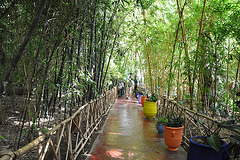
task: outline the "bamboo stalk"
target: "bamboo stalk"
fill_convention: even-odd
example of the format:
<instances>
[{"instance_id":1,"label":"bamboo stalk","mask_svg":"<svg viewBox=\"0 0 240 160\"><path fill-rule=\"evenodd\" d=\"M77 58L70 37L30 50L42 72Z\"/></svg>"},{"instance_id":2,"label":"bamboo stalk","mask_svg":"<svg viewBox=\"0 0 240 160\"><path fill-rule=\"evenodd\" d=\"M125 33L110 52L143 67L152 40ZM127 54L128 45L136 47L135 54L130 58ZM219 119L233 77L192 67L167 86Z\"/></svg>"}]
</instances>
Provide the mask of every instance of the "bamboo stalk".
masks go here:
<instances>
[{"instance_id":1,"label":"bamboo stalk","mask_svg":"<svg viewBox=\"0 0 240 160\"><path fill-rule=\"evenodd\" d=\"M189 146L190 145L186 142L184 141L182 141L188 148Z\"/></svg>"},{"instance_id":2,"label":"bamboo stalk","mask_svg":"<svg viewBox=\"0 0 240 160\"><path fill-rule=\"evenodd\" d=\"M229 104L228 106L229 100L229 91L230 89L228 85L229 83L229 63L227 63L227 83L226 81L227 85L227 94L226 107L226 111L225 111L228 116L229 113ZM229 58L230 50L230 40L228 37L228 47L227 60Z\"/></svg>"},{"instance_id":3,"label":"bamboo stalk","mask_svg":"<svg viewBox=\"0 0 240 160\"><path fill-rule=\"evenodd\" d=\"M59 152L57 151L58 147L59 143L60 145L61 140L60 139L62 138L61 135L62 137L61 132L59 135L59 129L56 134L57 134L56 139L56 143L58 143L56 149L57 156L58 160L61 160L61 154L59 149Z\"/></svg>"},{"instance_id":4,"label":"bamboo stalk","mask_svg":"<svg viewBox=\"0 0 240 160\"><path fill-rule=\"evenodd\" d=\"M78 156L79 154L82 150L86 144L93 132L99 124L101 122L102 118L101 118L97 124L90 133L83 144L82 144L81 148L77 151L73 158L75 160Z\"/></svg>"},{"instance_id":5,"label":"bamboo stalk","mask_svg":"<svg viewBox=\"0 0 240 160\"><path fill-rule=\"evenodd\" d=\"M41 155L39 160L44 160L45 156L47 152L50 141L50 138L48 138L48 140L44 150L43 154Z\"/></svg>"},{"instance_id":6,"label":"bamboo stalk","mask_svg":"<svg viewBox=\"0 0 240 160\"><path fill-rule=\"evenodd\" d=\"M82 132L82 137L84 137L84 138L81 138L80 137L80 133L78 131L77 136L75 146L74 152L76 152L76 151L78 147L77 147L79 142L80 145L82 139L86 139L85 138L83 133ZM79 113L79 117L78 122L79 125L78 126L80 129L82 119L82 115L83 114ZM79 141L79 138L81 139Z\"/></svg>"},{"instance_id":7,"label":"bamboo stalk","mask_svg":"<svg viewBox=\"0 0 240 160\"><path fill-rule=\"evenodd\" d=\"M7 85L12 75L15 70L16 67L24 52L25 48L29 42L36 27L38 22L39 21L42 14L44 8L47 1L48 0L42 0L39 6L38 10L34 19L24 40L20 47L16 56L13 61L11 66L6 75L3 83L0 87L5 86L4 83ZM7 87L2 87L4 88L0 88L0 96L5 92L6 88Z\"/></svg>"},{"instance_id":8,"label":"bamboo stalk","mask_svg":"<svg viewBox=\"0 0 240 160\"><path fill-rule=\"evenodd\" d=\"M65 159L67 160L68 159L68 155L70 151L71 153L71 131L72 121L71 119L70 124L68 124L66 129L67 143L67 147L66 158Z\"/></svg>"},{"instance_id":9,"label":"bamboo stalk","mask_svg":"<svg viewBox=\"0 0 240 160\"><path fill-rule=\"evenodd\" d=\"M62 128L61 133L59 137L58 143L56 149L56 153L57 153L61 154L60 153L59 147L60 149L60 143L62 139L65 128L65 125L63 125ZM58 149L59 151L58 153Z\"/></svg>"},{"instance_id":10,"label":"bamboo stalk","mask_svg":"<svg viewBox=\"0 0 240 160\"><path fill-rule=\"evenodd\" d=\"M50 140L50 144L53 152L56 158L58 158L58 156L54 148L54 145L51 139Z\"/></svg>"},{"instance_id":11,"label":"bamboo stalk","mask_svg":"<svg viewBox=\"0 0 240 160\"><path fill-rule=\"evenodd\" d=\"M84 139L86 139L80 128L78 126L74 120L73 121L73 122L75 126L80 133Z\"/></svg>"},{"instance_id":12,"label":"bamboo stalk","mask_svg":"<svg viewBox=\"0 0 240 160\"><path fill-rule=\"evenodd\" d=\"M161 97L163 98L167 100L167 101L171 101L170 102L175 104L179 107L186 110L187 111L191 113L193 113L197 115L201 116L212 121L216 122L217 123L221 123L219 121L215 120L214 119L200 113L198 113L194 111L189 109L182 106L176 102L169 100L166 99L167 98Z\"/></svg>"}]
</instances>

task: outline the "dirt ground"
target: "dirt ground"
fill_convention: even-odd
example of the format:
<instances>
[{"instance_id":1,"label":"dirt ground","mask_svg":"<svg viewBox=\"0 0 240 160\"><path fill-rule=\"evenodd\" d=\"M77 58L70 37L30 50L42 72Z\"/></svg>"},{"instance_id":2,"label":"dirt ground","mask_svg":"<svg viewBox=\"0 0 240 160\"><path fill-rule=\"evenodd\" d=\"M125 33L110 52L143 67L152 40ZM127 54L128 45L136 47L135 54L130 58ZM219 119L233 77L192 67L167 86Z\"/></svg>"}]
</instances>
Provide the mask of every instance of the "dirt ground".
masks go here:
<instances>
[{"instance_id":1,"label":"dirt ground","mask_svg":"<svg viewBox=\"0 0 240 160\"><path fill-rule=\"evenodd\" d=\"M20 119L25 108L25 100L24 96L9 96L7 97L3 97L1 101L2 110L3 110L4 121L3 125L0 125L0 136L4 137L4 139L0 137L0 156L1 158L1 153L5 153L7 151L16 151L17 147L19 134L21 123ZM103 125L105 121L107 116L103 117L102 121L98 127L98 129L94 131L92 136L89 140L82 152L78 158L82 160L86 158L89 153L94 142L94 141L100 132L101 128ZM38 155L37 154L37 147L36 149L32 149L28 154L22 156L20 159L29 160L37 159ZM27 132L28 128L24 128L22 133L23 135L20 142L20 148L27 144L28 144L27 137ZM35 133L32 138L32 140L33 140L39 136ZM54 122L47 124L54 125Z\"/></svg>"},{"instance_id":2,"label":"dirt ground","mask_svg":"<svg viewBox=\"0 0 240 160\"><path fill-rule=\"evenodd\" d=\"M6 149L10 149L10 150L14 149L16 143L16 139L19 128L21 113L24 109L23 107L24 107L23 103L24 101L24 97L22 96L6 96L8 97L3 97L1 101L1 105L3 113L3 125L0 125L0 135L6 139L4 139L0 138L0 150Z\"/></svg>"}]
</instances>

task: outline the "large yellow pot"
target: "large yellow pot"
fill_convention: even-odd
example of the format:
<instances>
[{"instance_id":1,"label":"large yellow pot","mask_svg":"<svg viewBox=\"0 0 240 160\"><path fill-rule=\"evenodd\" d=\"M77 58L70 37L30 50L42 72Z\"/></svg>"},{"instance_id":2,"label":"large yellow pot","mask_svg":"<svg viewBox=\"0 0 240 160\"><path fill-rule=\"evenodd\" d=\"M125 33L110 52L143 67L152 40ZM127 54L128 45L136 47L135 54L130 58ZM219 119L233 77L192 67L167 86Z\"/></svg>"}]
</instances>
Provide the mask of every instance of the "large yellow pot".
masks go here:
<instances>
[{"instance_id":1,"label":"large yellow pot","mask_svg":"<svg viewBox=\"0 0 240 160\"><path fill-rule=\"evenodd\" d=\"M145 101L144 104L143 110L143 114L149 119L151 119L156 116L157 112L157 107L156 102L151 102Z\"/></svg>"}]
</instances>

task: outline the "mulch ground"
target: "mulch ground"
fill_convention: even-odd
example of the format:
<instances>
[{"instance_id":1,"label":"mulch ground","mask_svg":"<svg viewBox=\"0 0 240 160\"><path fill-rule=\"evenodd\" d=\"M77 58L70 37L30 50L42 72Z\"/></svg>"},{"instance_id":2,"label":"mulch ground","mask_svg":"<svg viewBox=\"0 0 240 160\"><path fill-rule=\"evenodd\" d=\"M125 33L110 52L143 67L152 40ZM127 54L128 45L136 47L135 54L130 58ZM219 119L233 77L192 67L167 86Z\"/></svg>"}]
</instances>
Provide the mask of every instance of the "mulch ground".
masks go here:
<instances>
[{"instance_id":1,"label":"mulch ground","mask_svg":"<svg viewBox=\"0 0 240 160\"><path fill-rule=\"evenodd\" d=\"M25 100L24 96L10 96L2 98L1 103L4 119L4 124L0 126L0 136L4 137L5 139L0 138L0 156L2 152L9 151L14 151L16 150L19 134L21 122L20 120L23 112L25 108ZM100 132L102 127L105 122L107 115L103 117L103 118L97 129L94 131L91 137L80 154L78 158L82 160L85 159L91 150L93 144L95 140ZM37 159L38 158L37 149L32 149L31 151L21 157L20 159L29 160ZM27 132L27 125L23 130L23 135L20 142L20 148L27 144L28 144L26 130ZM37 134L33 134L33 137L30 139L33 140L39 136ZM54 125L53 121L50 125Z\"/></svg>"}]
</instances>

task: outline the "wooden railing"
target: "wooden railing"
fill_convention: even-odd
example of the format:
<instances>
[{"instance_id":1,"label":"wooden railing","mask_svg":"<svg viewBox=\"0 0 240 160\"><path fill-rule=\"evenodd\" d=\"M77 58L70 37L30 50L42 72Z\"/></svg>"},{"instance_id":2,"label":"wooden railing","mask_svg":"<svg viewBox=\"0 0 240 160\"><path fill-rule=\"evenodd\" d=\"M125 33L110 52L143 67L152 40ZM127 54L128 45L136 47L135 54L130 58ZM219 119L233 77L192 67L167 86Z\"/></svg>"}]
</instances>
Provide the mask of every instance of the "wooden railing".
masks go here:
<instances>
[{"instance_id":1,"label":"wooden railing","mask_svg":"<svg viewBox=\"0 0 240 160\"><path fill-rule=\"evenodd\" d=\"M45 134L40 136L33 141L27 145L14 152L9 152L4 154L0 159L1 160L9 160L16 159L34 149L38 151L38 159L42 160L48 157L48 159L55 159L59 160L66 159L77 159L80 153L84 148L89 139L94 131L98 126L102 120L103 116L107 114L112 106L115 102L117 98L117 87L114 88L98 98L86 104L80 108L70 117L66 119Z\"/></svg>"},{"instance_id":2,"label":"wooden railing","mask_svg":"<svg viewBox=\"0 0 240 160\"><path fill-rule=\"evenodd\" d=\"M185 119L184 129L183 134L183 138L182 143L184 148L186 149L188 148L190 143L189 139L194 136L206 136L206 134L205 130L214 131L217 127L220 122L212 118L197 112L189 109L180 105L176 102L172 100L170 100L164 97L161 97L159 102L158 103L158 116L160 117L165 116L169 114L181 114ZM240 130L234 130L234 132L231 131L226 129L222 129L221 135L225 137L230 135L231 134L240 134Z\"/></svg>"}]
</instances>

